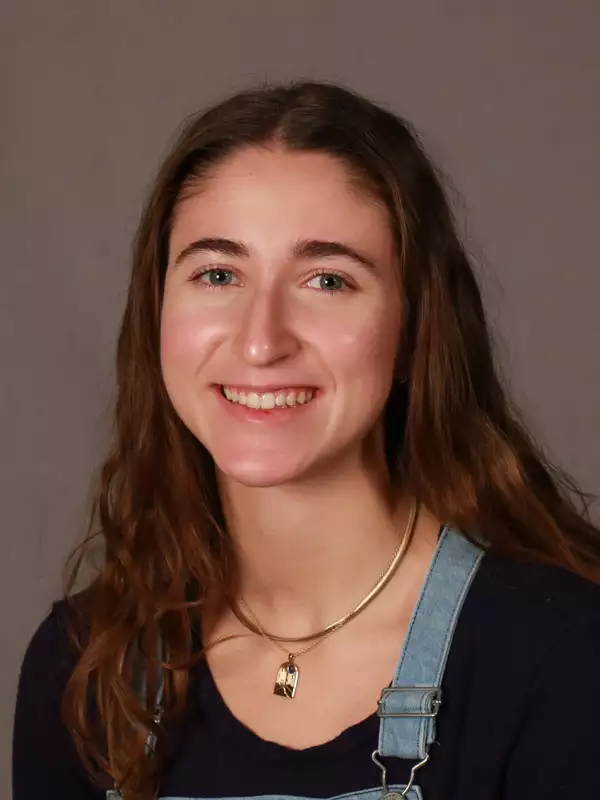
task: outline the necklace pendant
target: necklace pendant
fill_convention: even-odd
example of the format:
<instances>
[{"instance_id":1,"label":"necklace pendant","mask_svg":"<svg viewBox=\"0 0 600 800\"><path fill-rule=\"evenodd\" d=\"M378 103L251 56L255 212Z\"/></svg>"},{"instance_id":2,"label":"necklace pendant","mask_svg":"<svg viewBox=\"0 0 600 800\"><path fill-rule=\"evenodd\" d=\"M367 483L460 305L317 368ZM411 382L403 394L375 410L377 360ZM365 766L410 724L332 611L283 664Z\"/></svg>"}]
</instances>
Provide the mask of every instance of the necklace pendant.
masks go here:
<instances>
[{"instance_id":1,"label":"necklace pendant","mask_svg":"<svg viewBox=\"0 0 600 800\"><path fill-rule=\"evenodd\" d=\"M273 693L277 695L291 699L295 694L299 677L299 671L297 666L294 662L292 657L289 660L281 664L278 670Z\"/></svg>"}]
</instances>

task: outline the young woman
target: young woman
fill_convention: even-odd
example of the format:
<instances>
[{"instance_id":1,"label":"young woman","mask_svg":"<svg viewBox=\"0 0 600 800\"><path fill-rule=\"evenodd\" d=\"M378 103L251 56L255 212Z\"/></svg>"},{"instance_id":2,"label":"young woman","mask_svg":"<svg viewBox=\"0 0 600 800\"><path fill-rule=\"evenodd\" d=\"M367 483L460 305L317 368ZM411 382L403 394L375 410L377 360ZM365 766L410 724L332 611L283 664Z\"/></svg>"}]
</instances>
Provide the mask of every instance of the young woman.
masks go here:
<instances>
[{"instance_id":1,"label":"young woman","mask_svg":"<svg viewBox=\"0 0 600 800\"><path fill-rule=\"evenodd\" d=\"M342 88L322 83L299 83L238 94L190 121L160 171L137 236L128 301L118 344L118 391L114 445L103 467L90 533L104 538L105 562L89 588L56 604L29 645L22 669L14 734L15 799L118 797L205 798L421 798L425 800L526 800L600 796L597 680L600 673L600 533L572 499L579 494L564 474L547 464L510 405L496 371L479 291L437 174L407 122Z\"/></svg>"}]
</instances>

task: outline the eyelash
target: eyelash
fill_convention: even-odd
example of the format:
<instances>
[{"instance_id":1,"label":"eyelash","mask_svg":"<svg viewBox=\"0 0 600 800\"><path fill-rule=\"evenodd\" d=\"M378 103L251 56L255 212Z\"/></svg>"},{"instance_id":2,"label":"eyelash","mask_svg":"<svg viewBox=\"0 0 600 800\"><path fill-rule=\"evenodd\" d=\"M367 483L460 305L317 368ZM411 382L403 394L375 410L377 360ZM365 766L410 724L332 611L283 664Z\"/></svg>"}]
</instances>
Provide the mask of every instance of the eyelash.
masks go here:
<instances>
[{"instance_id":1,"label":"eyelash","mask_svg":"<svg viewBox=\"0 0 600 800\"><path fill-rule=\"evenodd\" d=\"M322 293L330 295L339 294L344 294L351 291L355 288L351 283L349 278L342 273L336 270L316 269L307 280L308 282L319 276L335 276L340 278L345 284L342 288L334 290L323 289L317 290Z\"/></svg>"},{"instance_id":2,"label":"eyelash","mask_svg":"<svg viewBox=\"0 0 600 800\"><path fill-rule=\"evenodd\" d=\"M205 283L200 282L202 277L212 272L226 272L235 275L235 271L214 266L216 267L207 267L191 275L189 279L191 283L197 283L202 285L204 289L212 290L226 288L226 286L222 286Z\"/></svg>"},{"instance_id":3,"label":"eyelash","mask_svg":"<svg viewBox=\"0 0 600 800\"><path fill-rule=\"evenodd\" d=\"M336 290L320 289L320 293L331 295L338 294L344 294L355 289L350 280L345 274L334 269L333 270L317 269L307 278L306 283L320 276L336 276L343 280L345 285L344 287ZM208 290L219 290L227 288L230 284L218 285L200 282L202 277L212 272L224 272L236 276L236 272L231 269L226 269L216 266L206 268L198 272L191 276L190 281L202 285L202 288Z\"/></svg>"}]
</instances>

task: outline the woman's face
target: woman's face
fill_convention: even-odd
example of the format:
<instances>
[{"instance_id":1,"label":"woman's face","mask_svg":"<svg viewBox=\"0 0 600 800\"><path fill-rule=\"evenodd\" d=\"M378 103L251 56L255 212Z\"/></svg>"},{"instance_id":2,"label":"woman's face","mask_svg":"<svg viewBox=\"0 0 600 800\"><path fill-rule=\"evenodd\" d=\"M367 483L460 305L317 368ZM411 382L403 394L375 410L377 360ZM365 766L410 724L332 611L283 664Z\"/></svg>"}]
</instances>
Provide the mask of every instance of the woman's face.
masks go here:
<instances>
[{"instance_id":1,"label":"woman's face","mask_svg":"<svg viewBox=\"0 0 600 800\"><path fill-rule=\"evenodd\" d=\"M397 285L396 253L388 215L383 205L351 183L346 167L328 154L248 147L226 160L175 208L161 322L161 362L166 388L181 420L211 453L220 472L247 486L271 486L323 474L323 470L340 467L340 459L362 459L363 443L376 428L391 388L401 325L401 301Z\"/></svg>"}]
</instances>

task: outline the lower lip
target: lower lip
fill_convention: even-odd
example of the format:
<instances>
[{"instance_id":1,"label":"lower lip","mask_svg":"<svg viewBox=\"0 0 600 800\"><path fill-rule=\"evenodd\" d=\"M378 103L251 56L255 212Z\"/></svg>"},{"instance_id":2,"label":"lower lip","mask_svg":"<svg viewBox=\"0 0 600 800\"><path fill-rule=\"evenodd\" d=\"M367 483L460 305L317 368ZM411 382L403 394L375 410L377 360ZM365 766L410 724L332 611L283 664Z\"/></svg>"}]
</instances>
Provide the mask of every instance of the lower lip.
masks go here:
<instances>
[{"instance_id":1,"label":"lower lip","mask_svg":"<svg viewBox=\"0 0 600 800\"><path fill-rule=\"evenodd\" d=\"M223 394L220 386L213 387L218 400L229 413L236 419L249 422L275 424L288 422L293 419L297 419L305 414L308 408L310 408L317 399L314 395L310 402L290 407L277 407L273 409L256 409L236 403L227 400Z\"/></svg>"}]
</instances>

